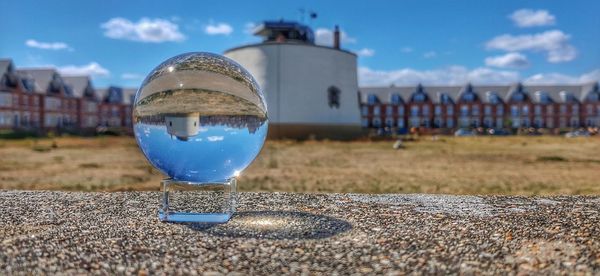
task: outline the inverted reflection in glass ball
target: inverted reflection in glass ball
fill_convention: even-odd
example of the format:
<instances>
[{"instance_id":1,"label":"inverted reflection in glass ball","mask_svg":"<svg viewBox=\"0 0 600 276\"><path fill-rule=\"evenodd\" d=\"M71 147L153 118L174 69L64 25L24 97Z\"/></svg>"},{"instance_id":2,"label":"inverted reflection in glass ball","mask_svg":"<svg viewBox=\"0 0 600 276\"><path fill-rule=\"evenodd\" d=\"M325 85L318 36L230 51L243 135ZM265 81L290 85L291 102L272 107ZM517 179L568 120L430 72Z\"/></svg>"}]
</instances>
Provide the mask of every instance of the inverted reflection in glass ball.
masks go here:
<instances>
[{"instance_id":1,"label":"inverted reflection in glass ball","mask_svg":"<svg viewBox=\"0 0 600 276\"><path fill-rule=\"evenodd\" d=\"M236 176L252 162L262 148L268 130L267 109L263 94L255 80L245 69L235 62L223 56L207 53L187 53L172 58L159 65L145 79L135 97L133 111L135 136L139 146L148 160L163 173L176 180L196 182L208 182L223 181Z\"/></svg>"}]
</instances>

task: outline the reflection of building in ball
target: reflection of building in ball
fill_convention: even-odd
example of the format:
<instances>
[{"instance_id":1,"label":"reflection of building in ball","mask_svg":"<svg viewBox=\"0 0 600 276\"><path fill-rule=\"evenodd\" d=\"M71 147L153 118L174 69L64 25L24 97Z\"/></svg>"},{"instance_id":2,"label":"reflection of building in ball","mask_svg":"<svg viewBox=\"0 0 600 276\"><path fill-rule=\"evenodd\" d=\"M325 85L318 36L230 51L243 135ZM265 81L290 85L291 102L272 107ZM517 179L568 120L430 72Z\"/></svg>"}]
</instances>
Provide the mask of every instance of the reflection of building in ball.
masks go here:
<instances>
[{"instance_id":1,"label":"reflection of building in ball","mask_svg":"<svg viewBox=\"0 0 600 276\"><path fill-rule=\"evenodd\" d=\"M319 138L327 138L350 139L361 134L358 94L356 54L340 48L340 31L336 28L332 43L333 47L315 45L313 31L307 26L293 22L279 21L267 21L256 29L255 34L264 38L263 42L226 50L225 55L241 64L254 76L264 92L269 109L269 136L275 138L306 138L312 136Z\"/></svg>"},{"instance_id":2,"label":"reflection of building in ball","mask_svg":"<svg viewBox=\"0 0 600 276\"><path fill-rule=\"evenodd\" d=\"M167 132L178 139L183 141L187 141L189 137L197 135L200 129L199 113L181 113L179 114L167 114L165 117L165 123L167 128Z\"/></svg>"},{"instance_id":3,"label":"reflection of building in ball","mask_svg":"<svg viewBox=\"0 0 600 276\"><path fill-rule=\"evenodd\" d=\"M174 180L197 183L214 182L221 183L239 175L256 157L264 144L268 129L268 121L266 105L260 88L252 76L237 63L225 57L209 53L195 52L175 56L165 61L152 70L145 79L135 97L133 109L134 133L139 146L152 165Z\"/></svg>"}]
</instances>

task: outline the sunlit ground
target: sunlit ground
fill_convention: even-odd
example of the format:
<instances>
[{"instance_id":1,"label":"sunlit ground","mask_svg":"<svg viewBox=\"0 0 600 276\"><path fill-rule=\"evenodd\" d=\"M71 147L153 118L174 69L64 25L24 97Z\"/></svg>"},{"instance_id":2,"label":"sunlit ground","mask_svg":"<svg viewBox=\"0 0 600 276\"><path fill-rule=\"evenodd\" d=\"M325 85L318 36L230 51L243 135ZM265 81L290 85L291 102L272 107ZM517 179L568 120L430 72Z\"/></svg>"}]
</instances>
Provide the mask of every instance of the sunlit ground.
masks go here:
<instances>
[{"instance_id":1,"label":"sunlit ground","mask_svg":"<svg viewBox=\"0 0 600 276\"><path fill-rule=\"evenodd\" d=\"M367 193L436 193L459 194L519 194L523 195L548 194L600 194L600 136L587 138L539 137L441 137L435 140L430 137L420 137L417 141L404 143L405 149L392 150L393 141L370 142L294 141L269 141L256 161L242 173L238 183L241 191L336 192ZM102 137L90 138L65 137L52 139L0 140L0 189L37 189L103 191L134 190L158 190L160 181L164 177L149 165L139 151L132 137Z\"/></svg>"}]
</instances>

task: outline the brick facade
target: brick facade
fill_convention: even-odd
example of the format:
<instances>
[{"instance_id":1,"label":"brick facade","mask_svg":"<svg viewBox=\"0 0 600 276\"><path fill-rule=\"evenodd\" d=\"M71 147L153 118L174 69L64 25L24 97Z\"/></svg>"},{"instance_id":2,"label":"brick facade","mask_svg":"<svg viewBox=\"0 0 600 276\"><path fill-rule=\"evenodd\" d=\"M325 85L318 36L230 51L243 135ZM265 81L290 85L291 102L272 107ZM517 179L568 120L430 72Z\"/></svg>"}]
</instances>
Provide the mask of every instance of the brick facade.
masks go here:
<instances>
[{"instance_id":1,"label":"brick facade","mask_svg":"<svg viewBox=\"0 0 600 276\"><path fill-rule=\"evenodd\" d=\"M364 128L383 129L394 132L405 132L412 127L428 130L453 130L461 128L514 129L522 128L553 129L586 127L595 128L600 127L600 93L597 82L585 85L557 86L530 86L518 84L509 86L478 87L468 84L463 87L425 87L421 86L409 87L381 87L361 88L360 93L362 124ZM396 110L404 110L402 115Z\"/></svg>"},{"instance_id":2,"label":"brick facade","mask_svg":"<svg viewBox=\"0 0 600 276\"><path fill-rule=\"evenodd\" d=\"M44 82L32 78L41 74L35 74L36 69L32 69L33 74L29 75L27 69L17 73L10 61L1 60L4 64L3 72L0 72L0 129L10 129L43 132L58 130L79 131L91 131L100 126L127 130L131 129L131 104L125 102L122 91L116 101L114 96L109 100L107 95L101 100L90 84L86 84L84 95L73 95L72 86L54 73L51 80L48 80L47 85L39 85ZM47 72L50 69L42 69ZM82 77L88 81L87 77Z\"/></svg>"}]
</instances>

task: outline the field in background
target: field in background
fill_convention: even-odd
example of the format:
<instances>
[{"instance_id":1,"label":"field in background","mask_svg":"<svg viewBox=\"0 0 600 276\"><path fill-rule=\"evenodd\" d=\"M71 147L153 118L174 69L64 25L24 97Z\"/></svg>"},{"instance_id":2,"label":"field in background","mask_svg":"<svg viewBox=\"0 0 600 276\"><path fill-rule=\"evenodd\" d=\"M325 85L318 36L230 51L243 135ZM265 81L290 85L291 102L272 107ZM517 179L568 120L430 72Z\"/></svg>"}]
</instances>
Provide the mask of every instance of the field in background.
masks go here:
<instances>
[{"instance_id":1,"label":"field in background","mask_svg":"<svg viewBox=\"0 0 600 276\"><path fill-rule=\"evenodd\" d=\"M414 141L404 143L405 149L394 150L390 141L373 142L289 141L269 141L256 161L242 175L239 183L241 191L340 192L365 193L416 193L545 195L550 194L600 194L600 137L570 139L559 137L440 137L436 141L430 137L422 137ZM50 139L0 140L0 189L36 189L104 191L139 190L157 190L162 176L148 164L138 149L132 137L107 137L85 138L67 137Z\"/></svg>"}]
</instances>

